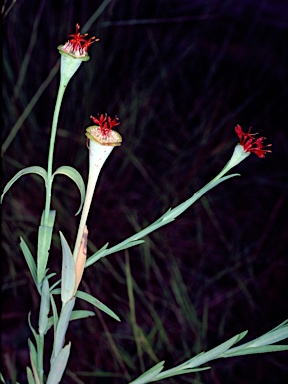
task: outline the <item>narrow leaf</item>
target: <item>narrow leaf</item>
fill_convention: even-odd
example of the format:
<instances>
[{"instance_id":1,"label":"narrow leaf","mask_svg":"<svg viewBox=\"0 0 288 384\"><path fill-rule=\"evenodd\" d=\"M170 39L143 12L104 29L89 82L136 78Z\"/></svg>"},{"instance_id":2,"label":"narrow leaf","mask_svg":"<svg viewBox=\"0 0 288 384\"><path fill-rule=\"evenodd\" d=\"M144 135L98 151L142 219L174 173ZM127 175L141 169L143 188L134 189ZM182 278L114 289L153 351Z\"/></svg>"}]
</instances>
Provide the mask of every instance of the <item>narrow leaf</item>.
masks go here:
<instances>
[{"instance_id":1,"label":"narrow leaf","mask_svg":"<svg viewBox=\"0 0 288 384\"><path fill-rule=\"evenodd\" d=\"M76 320L89 317L95 316L95 313L91 311L85 310L76 310L71 312L70 321ZM54 321L53 317L49 317L48 321L47 330L48 331L53 325Z\"/></svg>"},{"instance_id":2,"label":"narrow leaf","mask_svg":"<svg viewBox=\"0 0 288 384\"><path fill-rule=\"evenodd\" d=\"M234 174L219 178L221 179L211 181L202 188L191 197L179 205L172 209L171 208L163 215L150 225L135 234L129 238L102 253L98 251L87 259L86 266L87 267L94 263L102 257L106 256L110 254L130 247L141 243L143 241L136 242L145 236L167 224L171 223L176 218L186 210L204 194L216 186L224 181L229 179L235 176L241 176L238 174Z\"/></svg>"},{"instance_id":3,"label":"narrow leaf","mask_svg":"<svg viewBox=\"0 0 288 384\"><path fill-rule=\"evenodd\" d=\"M188 364L187 368L194 368L204 364L205 363L215 359L222 356L221 355L225 352L233 345L238 342L240 338L244 337L245 336L240 337L244 332L241 334L236 335L225 342L207 352L197 356L190 360L189 364Z\"/></svg>"},{"instance_id":4,"label":"narrow leaf","mask_svg":"<svg viewBox=\"0 0 288 384\"><path fill-rule=\"evenodd\" d=\"M56 337L56 333L58 322L59 317L58 314L56 304L55 302L52 294L50 294L50 298L51 302L53 317L52 316L51 326L50 323L50 318L48 319L47 330L45 331L48 331L53 324L54 326L54 341Z\"/></svg>"},{"instance_id":5,"label":"narrow leaf","mask_svg":"<svg viewBox=\"0 0 288 384\"><path fill-rule=\"evenodd\" d=\"M132 384L143 384L148 383L154 378L163 370L164 364L166 362L162 361L157 364L144 373L136 379L129 383Z\"/></svg>"},{"instance_id":6,"label":"narrow leaf","mask_svg":"<svg viewBox=\"0 0 288 384\"><path fill-rule=\"evenodd\" d=\"M72 310L74 306L75 302L75 298L73 298L73 299L65 304L62 308L58 322L56 332L54 343L53 353L51 359L51 364L52 364L62 348L64 343L65 337L69 322Z\"/></svg>"},{"instance_id":7,"label":"narrow leaf","mask_svg":"<svg viewBox=\"0 0 288 384\"><path fill-rule=\"evenodd\" d=\"M78 288L82 278L85 266L86 259L87 255L87 246L88 232L87 227L85 224L84 230L81 241L79 252L77 256L76 262L75 265L75 283L74 290L73 294L75 294Z\"/></svg>"},{"instance_id":8,"label":"narrow leaf","mask_svg":"<svg viewBox=\"0 0 288 384\"><path fill-rule=\"evenodd\" d=\"M61 299L63 303L68 302L73 296L75 285L76 284L75 265L72 253L68 244L62 233L60 231L60 235L62 250L62 261L61 284Z\"/></svg>"},{"instance_id":9,"label":"narrow leaf","mask_svg":"<svg viewBox=\"0 0 288 384\"><path fill-rule=\"evenodd\" d=\"M30 354L30 360L33 372L33 374L35 381L39 380L38 373L38 364L37 355L37 351L34 345L31 341L32 340L28 339L28 343Z\"/></svg>"},{"instance_id":10,"label":"narrow leaf","mask_svg":"<svg viewBox=\"0 0 288 384\"><path fill-rule=\"evenodd\" d=\"M32 173L40 175L44 180L46 184L47 178L47 172L42 167L36 166L32 166L21 170L7 183L5 187L1 196L1 204L3 199L3 198L6 193L17 180L22 176L26 174Z\"/></svg>"},{"instance_id":11,"label":"narrow leaf","mask_svg":"<svg viewBox=\"0 0 288 384\"><path fill-rule=\"evenodd\" d=\"M113 318L118 321L121 321L119 317L111 310L105 305L97 299L91 295L84 292L78 290L76 294L76 297L84 300L95 306L102 311L109 315Z\"/></svg>"},{"instance_id":12,"label":"narrow leaf","mask_svg":"<svg viewBox=\"0 0 288 384\"><path fill-rule=\"evenodd\" d=\"M25 258L26 262L28 266L32 277L34 281L36 286L38 287L37 278L37 270L35 262L33 257L26 243L22 237L20 237L20 247L22 251Z\"/></svg>"},{"instance_id":13,"label":"narrow leaf","mask_svg":"<svg viewBox=\"0 0 288 384\"><path fill-rule=\"evenodd\" d=\"M89 257L87 261L86 260L85 268L93 264L99 260L100 258L105 257L111 254L140 244L146 242L143 240L138 240L130 241L130 238L109 249L104 250L100 252L100 251L97 252L90 257Z\"/></svg>"},{"instance_id":14,"label":"narrow leaf","mask_svg":"<svg viewBox=\"0 0 288 384\"><path fill-rule=\"evenodd\" d=\"M50 296L48 279L46 278L45 278L42 285L41 294L41 299L39 317L39 334L45 335L47 326L48 320L48 316L50 309Z\"/></svg>"},{"instance_id":15,"label":"narrow leaf","mask_svg":"<svg viewBox=\"0 0 288 384\"><path fill-rule=\"evenodd\" d=\"M28 384L35 384L34 376L32 370L31 371L30 367L26 367L26 371L27 375Z\"/></svg>"},{"instance_id":16,"label":"narrow leaf","mask_svg":"<svg viewBox=\"0 0 288 384\"><path fill-rule=\"evenodd\" d=\"M29 312L28 317L28 323L31 330L35 339L37 344L38 344L39 340L39 336L35 330L32 326L31 321L31 312Z\"/></svg>"},{"instance_id":17,"label":"narrow leaf","mask_svg":"<svg viewBox=\"0 0 288 384\"><path fill-rule=\"evenodd\" d=\"M227 358L228 357L241 356L254 354L265 353L276 352L283 351L287 351L288 349L288 345L266 345L268 346L252 347L246 348L242 350L239 350L230 352L229 350L225 352L223 357Z\"/></svg>"},{"instance_id":18,"label":"narrow leaf","mask_svg":"<svg viewBox=\"0 0 288 384\"><path fill-rule=\"evenodd\" d=\"M152 380L153 382L165 379L166 378L181 375L196 372L198 372L211 369L209 368L211 367L205 367L201 368L197 368L187 369L177 370L179 369L174 370L173 368L168 371L169 370L160 373L159 375Z\"/></svg>"},{"instance_id":19,"label":"narrow leaf","mask_svg":"<svg viewBox=\"0 0 288 384\"><path fill-rule=\"evenodd\" d=\"M210 182L203 187L191 197L179 205L172 209L168 212L162 217L162 221L164 221L174 219L184 212L186 210L207 192L218 185L219 184L235 176L241 176L238 174L233 174L221 178L217 180L213 181Z\"/></svg>"},{"instance_id":20,"label":"narrow leaf","mask_svg":"<svg viewBox=\"0 0 288 384\"><path fill-rule=\"evenodd\" d=\"M77 215L79 214L82 208L84 202L85 196L85 185L82 177L78 171L72 167L68 166L61 166L54 172L53 177L57 174L62 174L67 176L73 180L77 186L80 192L81 199L80 206L76 214Z\"/></svg>"},{"instance_id":21,"label":"narrow leaf","mask_svg":"<svg viewBox=\"0 0 288 384\"><path fill-rule=\"evenodd\" d=\"M44 278L46 273L46 269L48 260L52 237L54 223L55 221L56 211L50 210L48 218L48 225L44 225L45 210L43 213L41 220L41 226L39 226L38 236L37 259L37 275L38 283L41 283Z\"/></svg>"},{"instance_id":22,"label":"narrow leaf","mask_svg":"<svg viewBox=\"0 0 288 384\"><path fill-rule=\"evenodd\" d=\"M76 310L71 312L70 321L76 320L93 316L95 316L95 313L91 311L85 310Z\"/></svg>"},{"instance_id":23,"label":"narrow leaf","mask_svg":"<svg viewBox=\"0 0 288 384\"><path fill-rule=\"evenodd\" d=\"M269 331L263 335L253 340L236 347L232 348L231 348L229 352L234 352L248 348L264 346L267 345L272 344L285 339L288 337L288 331L287 320L282 323L273 329Z\"/></svg>"},{"instance_id":24,"label":"narrow leaf","mask_svg":"<svg viewBox=\"0 0 288 384\"><path fill-rule=\"evenodd\" d=\"M68 361L69 356L70 352L71 344L70 341L59 353L56 357L51 367L47 380L47 384L53 384L60 383L61 380Z\"/></svg>"}]
</instances>

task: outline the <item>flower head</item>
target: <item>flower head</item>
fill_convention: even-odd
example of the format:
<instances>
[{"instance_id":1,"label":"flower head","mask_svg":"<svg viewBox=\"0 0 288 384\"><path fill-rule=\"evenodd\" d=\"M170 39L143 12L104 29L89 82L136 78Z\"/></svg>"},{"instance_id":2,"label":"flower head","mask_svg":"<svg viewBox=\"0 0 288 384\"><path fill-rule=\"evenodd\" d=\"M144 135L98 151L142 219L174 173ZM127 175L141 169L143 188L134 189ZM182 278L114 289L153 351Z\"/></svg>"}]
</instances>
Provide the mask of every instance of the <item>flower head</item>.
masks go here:
<instances>
[{"instance_id":1,"label":"flower head","mask_svg":"<svg viewBox=\"0 0 288 384\"><path fill-rule=\"evenodd\" d=\"M250 133L251 127L247 133L243 132L241 127L240 125L236 125L235 130L240 140L240 144L243 148L246 153L254 153L260 158L264 158L266 153L272 151L265 148L272 146L272 144L264 145L262 143L265 138L266 137L259 137L257 140L254 136L258 133L251 134L253 133Z\"/></svg>"},{"instance_id":2,"label":"flower head","mask_svg":"<svg viewBox=\"0 0 288 384\"><path fill-rule=\"evenodd\" d=\"M88 51L89 46L95 42L100 40L95 38L95 36L91 37L92 38L87 39L88 34L81 35L79 31L81 29L80 28L79 24L76 24L76 30L75 34L73 34L69 35L69 39L65 44L58 47L58 51L59 50L61 54L66 54L74 58L84 60L84 61L89 60Z\"/></svg>"},{"instance_id":3,"label":"flower head","mask_svg":"<svg viewBox=\"0 0 288 384\"><path fill-rule=\"evenodd\" d=\"M96 118L91 115L90 117L96 125L88 127L86 130L86 135L89 139L97 142L102 145L117 146L121 145L122 139L121 135L116 131L112 129L115 126L119 125L120 123L117 117L112 118L106 114L98 114L98 118Z\"/></svg>"}]
</instances>

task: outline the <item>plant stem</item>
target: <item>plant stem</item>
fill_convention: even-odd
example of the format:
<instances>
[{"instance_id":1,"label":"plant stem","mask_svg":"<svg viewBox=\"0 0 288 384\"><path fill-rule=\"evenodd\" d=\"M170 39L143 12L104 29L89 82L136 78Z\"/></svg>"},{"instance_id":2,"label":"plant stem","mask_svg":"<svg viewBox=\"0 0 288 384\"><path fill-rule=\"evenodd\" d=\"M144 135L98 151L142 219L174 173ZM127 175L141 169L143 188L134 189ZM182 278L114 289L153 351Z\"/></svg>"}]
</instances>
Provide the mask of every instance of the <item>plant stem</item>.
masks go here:
<instances>
[{"instance_id":1,"label":"plant stem","mask_svg":"<svg viewBox=\"0 0 288 384\"><path fill-rule=\"evenodd\" d=\"M99 175L101 168L95 169L93 173L90 167L88 180L86 194L79 225L73 255L75 263L77 259L84 230L87 220L88 215L92 200L94 192Z\"/></svg>"},{"instance_id":2,"label":"plant stem","mask_svg":"<svg viewBox=\"0 0 288 384\"><path fill-rule=\"evenodd\" d=\"M102 167L114 147L115 146L104 146L97 144L90 140L89 167L89 173L87 186L86 195L83 207L79 226L76 240L74 249L73 256L75 263L76 263L79 251L84 230L87 220L88 215L97 181Z\"/></svg>"},{"instance_id":3,"label":"plant stem","mask_svg":"<svg viewBox=\"0 0 288 384\"><path fill-rule=\"evenodd\" d=\"M47 225L48 221L50 206L51 201L52 179L52 172L53 158L55 143L56 134L59 115L61 105L64 93L66 89L67 85L60 81L60 83L55 106L52 124L49 149L48 160L47 178L46 191L45 213L44 218L44 225Z\"/></svg>"},{"instance_id":4,"label":"plant stem","mask_svg":"<svg viewBox=\"0 0 288 384\"><path fill-rule=\"evenodd\" d=\"M43 367L44 348L44 336L43 334L39 334L39 336L37 348L37 355L38 371L39 379L41 384L43 383L43 372L44 374Z\"/></svg>"}]
</instances>

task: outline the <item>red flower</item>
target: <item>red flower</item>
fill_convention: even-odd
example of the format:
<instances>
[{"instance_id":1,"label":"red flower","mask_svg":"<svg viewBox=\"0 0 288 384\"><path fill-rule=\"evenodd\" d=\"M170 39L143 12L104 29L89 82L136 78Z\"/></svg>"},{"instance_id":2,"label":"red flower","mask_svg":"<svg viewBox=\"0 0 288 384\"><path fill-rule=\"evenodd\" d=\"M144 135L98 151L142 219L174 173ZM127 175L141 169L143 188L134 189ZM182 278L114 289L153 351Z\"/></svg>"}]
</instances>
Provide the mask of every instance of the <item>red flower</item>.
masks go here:
<instances>
[{"instance_id":1,"label":"red flower","mask_svg":"<svg viewBox=\"0 0 288 384\"><path fill-rule=\"evenodd\" d=\"M266 148L272 146L272 144L264 145L262 143L265 138L266 137L260 137L257 139L253 136L257 134L257 133L252 134L250 133L251 127L247 133L243 132L241 127L240 125L236 125L235 130L240 140L240 144L243 148L245 152L252 152L256 154L259 158L264 158L266 153L272 151L264 148Z\"/></svg>"},{"instance_id":2,"label":"red flower","mask_svg":"<svg viewBox=\"0 0 288 384\"><path fill-rule=\"evenodd\" d=\"M69 35L69 39L61 48L63 51L77 58L85 57L87 54L89 46L95 42L100 40L95 38L95 36L92 37L87 40L87 38L88 34L81 35L79 31L81 29L80 28L79 24L76 24L76 30L75 34L73 34Z\"/></svg>"},{"instance_id":3,"label":"red flower","mask_svg":"<svg viewBox=\"0 0 288 384\"><path fill-rule=\"evenodd\" d=\"M91 115L90 117L97 126L99 126L100 130L102 135L106 137L110 134L113 127L119 125L120 123L116 115L113 120L111 117L106 114L98 114L98 118L96 118Z\"/></svg>"}]
</instances>

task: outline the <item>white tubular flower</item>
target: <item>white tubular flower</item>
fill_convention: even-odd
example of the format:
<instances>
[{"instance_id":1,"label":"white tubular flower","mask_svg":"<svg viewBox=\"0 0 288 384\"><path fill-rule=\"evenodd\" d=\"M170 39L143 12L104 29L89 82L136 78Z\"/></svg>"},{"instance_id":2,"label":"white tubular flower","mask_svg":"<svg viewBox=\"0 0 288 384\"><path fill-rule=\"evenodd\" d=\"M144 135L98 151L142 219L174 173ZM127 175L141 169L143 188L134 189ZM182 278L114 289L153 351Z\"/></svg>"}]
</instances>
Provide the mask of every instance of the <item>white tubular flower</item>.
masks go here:
<instances>
[{"instance_id":1,"label":"white tubular flower","mask_svg":"<svg viewBox=\"0 0 288 384\"><path fill-rule=\"evenodd\" d=\"M69 35L69 40L63 45L58 46L58 49L61 55L61 82L63 85L67 85L72 76L73 76L83 61L88 61L90 58L88 54L88 49L90 45L99 40L94 37L87 39L87 34L81 35L79 31L80 29L79 24L76 24L76 30L75 34Z\"/></svg>"},{"instance_id":2,"label":"white tubular flower","mask_svg":"<svg viewBox=\"0 0 288 384\"><path fill-rule=\"evenodd\" d=\"M91 117L92 121L98 125L91 126L86 129L86 136L90 139L89 144L89 174L86 195L84 203L80 222L76 241L73 256L75 263L77 262L81 241L84 231L96 184L102 167L115 146L121 146L122 138L120 134L112 129L116 125L120 124L117 117L113 119L106 115L102 114L97 118Z\"/></svg>"}]
</instances>

